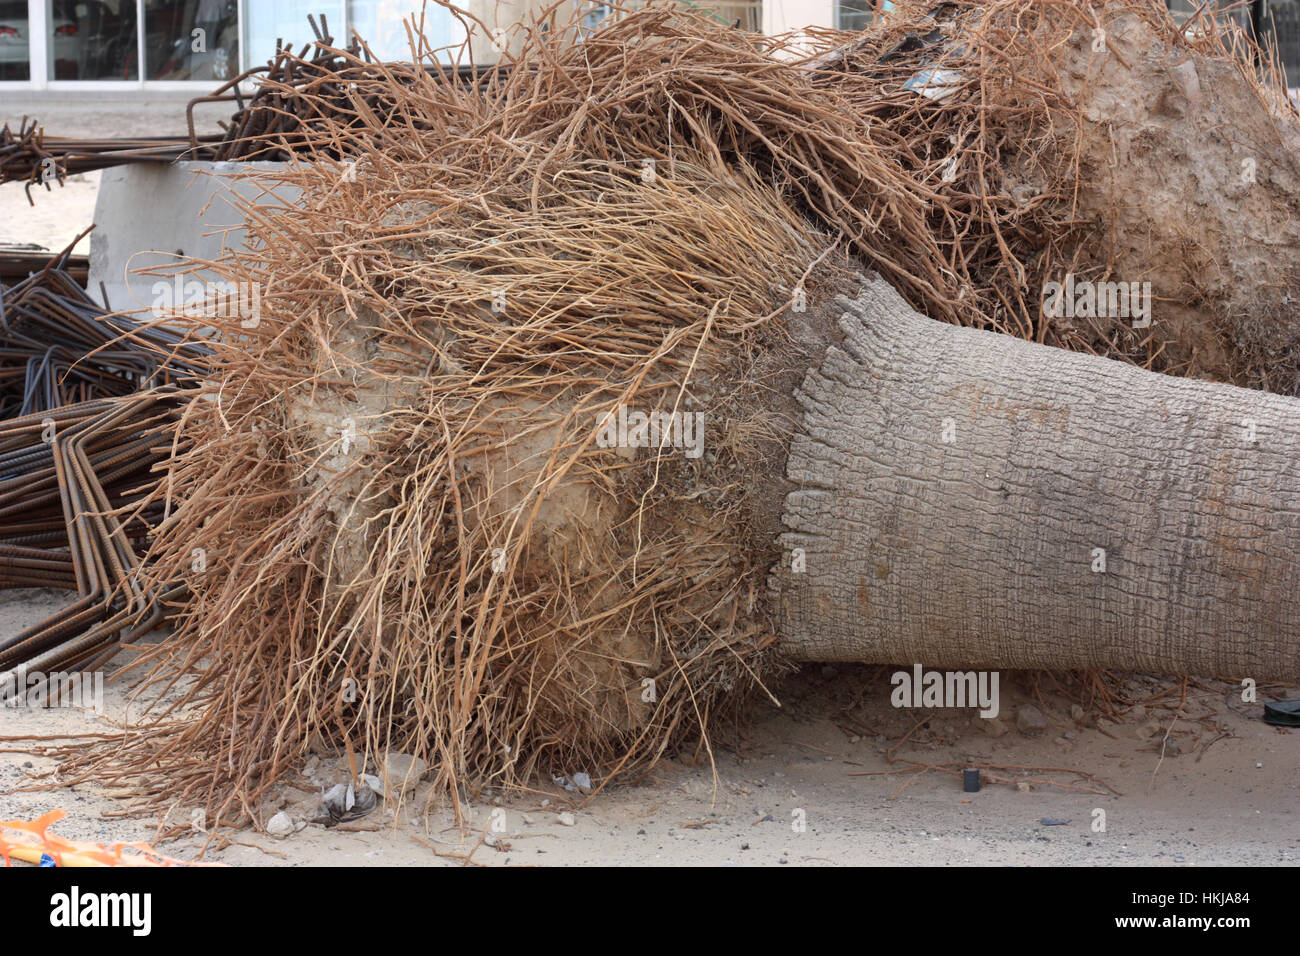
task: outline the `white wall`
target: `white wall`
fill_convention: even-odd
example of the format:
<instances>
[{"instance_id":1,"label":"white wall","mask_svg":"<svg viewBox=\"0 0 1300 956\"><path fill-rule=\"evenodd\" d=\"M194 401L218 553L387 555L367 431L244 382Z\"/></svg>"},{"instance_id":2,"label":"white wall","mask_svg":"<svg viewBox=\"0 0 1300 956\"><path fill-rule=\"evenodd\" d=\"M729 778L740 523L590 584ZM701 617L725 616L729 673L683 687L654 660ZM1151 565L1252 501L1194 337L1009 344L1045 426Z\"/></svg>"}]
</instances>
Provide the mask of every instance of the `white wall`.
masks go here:
<instances>
[{"instance_id":1,"label":"white wall","mask_svg":"<svg viewBox=\"0 0 1300 956\"><path fill-rule=\"evenodd\" d=\"M763 0L763 33L770 35L798 30L806 26L834 27L835 0Z\"/></svg>"}]
</instances>

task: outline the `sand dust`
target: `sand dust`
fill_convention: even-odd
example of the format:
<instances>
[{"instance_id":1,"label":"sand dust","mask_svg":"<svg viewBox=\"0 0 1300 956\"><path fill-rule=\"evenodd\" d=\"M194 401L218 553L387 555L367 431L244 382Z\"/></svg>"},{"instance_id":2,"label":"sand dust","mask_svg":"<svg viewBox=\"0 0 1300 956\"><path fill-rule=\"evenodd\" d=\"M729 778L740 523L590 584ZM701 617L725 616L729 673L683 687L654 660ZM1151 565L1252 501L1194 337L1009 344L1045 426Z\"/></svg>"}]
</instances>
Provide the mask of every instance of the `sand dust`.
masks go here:
<instances>
[{"instance_id":1,"label":"sand dust","mask_svg":"<svg viewBox=\"0 0 1300 956\"><path fill-rule=\"evenodd\" d=\"M471 824L462 832L448 807L427 807L428 783L413 789L396 816L386 807L336 829L311 824L284 840L248 831L228 835L247 844L208 852L207 858L236 865L459 865L472 849L472 863L493 866L604 864L679 865L1293 865L1300 860L1300 734L1270 727L1254 716L1261 708L1193 688L1185 711L1216 715L1203 723L1172 719L1173 710L1155 707L1101 730L1072 721L1068 699L1043 691L1047 731L1031 737L1015 729L1016 707L1034 702L1023 677L1003 676L1001 736L993 738L973 712L892 708L888 673L877 668L816 665L779 684L780 710L763 703L742 745L701 754L699 761L667 760L639 784L620 786L588 800L548 781L535 796L496 803L491 793L470 806ZM965 795L957 778L932 772L907 784L907 775L852 776L865 771L901 769L885 752L926 715L931 720L894 753L895 760L1060 767L1091 773L1123 794L1104 796L1040 785L1023 792L1008 782ZM67 837L100 841L154 839L156 821L105 818L121 807L99 787L81 786L71 790L0 795L0 818L31 818L58 807L70 815L55 831ZM103 732L126 711L126 684L109 678L103 718L75 709L0 709L0 735ZM300 789L285 787L276 803L298 821L311 816L321 789L346 779L343 760L310 758ZM12 634L67 602L66 596L49 590L0 594L0 634ZM7 789L52 766L51 761L8 751L0 755L0 787ZM166 852L185 858L195 855L207 839L196 832L165 845ZM1080 788L1089 782L1068 772L1030 773ZM1097 808L1105 811L1105 832L1091 829ZM1143 740L1143 725L1155 721L1162 729ZM1163 742L1169 725L1180 754ZM1044 818L1069 822L1045 827ZM554 768L572 774L584 768Z\"/></svg>"}]
</instances>

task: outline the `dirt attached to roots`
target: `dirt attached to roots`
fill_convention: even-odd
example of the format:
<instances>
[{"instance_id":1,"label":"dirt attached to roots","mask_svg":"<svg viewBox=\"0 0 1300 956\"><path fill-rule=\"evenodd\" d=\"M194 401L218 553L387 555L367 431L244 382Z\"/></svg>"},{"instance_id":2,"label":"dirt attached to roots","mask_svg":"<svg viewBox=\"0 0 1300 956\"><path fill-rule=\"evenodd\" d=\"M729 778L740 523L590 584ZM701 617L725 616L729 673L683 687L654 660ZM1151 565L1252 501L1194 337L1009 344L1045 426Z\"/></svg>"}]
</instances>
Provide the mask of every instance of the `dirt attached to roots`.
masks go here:
<instances>
[{"instance_id":1,"label":"dirt attached to roots","mask_svg":"<svg viewBox=\"0 0 1300 956\"><path fill-rule=\"evenodd\" d=\"M1076 319L1102 352L1133 347L1135 336L1155 335L1165 370L1288 394L1300 393L1300 144L1300 131L1292 113L1235 62L1173 49L1142 19L1127 16L1106 27L1106 52L1095 52L1084 30L1078 33L1061 66L1061 87L1075 99L1085 121L1079 126L1079 214L1097 223L1101 233L1084 237L1079 272L1089 278L1151 283L1153 326L1140 334L1123 318Z\"/></svg>"}]
</instances>

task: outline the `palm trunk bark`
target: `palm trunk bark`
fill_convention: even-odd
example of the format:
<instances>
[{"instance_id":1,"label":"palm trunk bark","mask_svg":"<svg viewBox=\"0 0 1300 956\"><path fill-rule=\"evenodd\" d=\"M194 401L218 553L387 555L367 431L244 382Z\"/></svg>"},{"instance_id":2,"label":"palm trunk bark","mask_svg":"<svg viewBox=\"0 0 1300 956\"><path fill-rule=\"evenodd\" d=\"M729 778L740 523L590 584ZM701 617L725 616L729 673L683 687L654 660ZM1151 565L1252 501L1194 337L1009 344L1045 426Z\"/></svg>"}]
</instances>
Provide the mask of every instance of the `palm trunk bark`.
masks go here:
<instances>
[{"instance_id":1,"label":"palm trunk bark","mask_svg":"<svg viewBox=\"0 0 1300 956\"><path fill-rule=\"evenodd\" d=\"M784 500L783 561L769 578L783 649L792 658L973 667L1128 668L1261 679L1300 677L1300 400L1235 387L1155 374L1128 365L932 321L913 312L885 282L873 281L856 300L843 298L842 345L831 349L797 394L803 418L791 446L786 474L797 487Z\"/></svg>"}]
</instances>

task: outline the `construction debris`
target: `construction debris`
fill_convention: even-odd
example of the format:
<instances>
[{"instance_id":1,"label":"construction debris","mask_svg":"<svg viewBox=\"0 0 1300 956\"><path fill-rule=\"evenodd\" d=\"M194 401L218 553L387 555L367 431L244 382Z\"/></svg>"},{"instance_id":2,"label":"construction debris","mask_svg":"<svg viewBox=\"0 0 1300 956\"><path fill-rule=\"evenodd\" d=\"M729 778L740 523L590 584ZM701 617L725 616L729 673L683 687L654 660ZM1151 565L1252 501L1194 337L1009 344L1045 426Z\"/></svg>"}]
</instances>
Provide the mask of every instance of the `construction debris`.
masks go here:
<instances>
[{"instance_id":1,"label":"construction debris","mask_svg":"<svg viewBox=\"0 0 1300 956\"><path fill-rule=\"evenodd\" d=\"M137 576L151 529L161 520L164 508L148 496L157 480L154 466L168 459L170 435L184 400L178 393L158 390L124 399L93 400L0 423L0 588L60 587L77 592L76 601L30 630L0 638L0 688L25 688L27 673L90 671L112 659L121 644L148 633L162 620L164 600L181 594L180 589L147 590Z\"/></svg>"},{"instance_id":2,"label":"construction debris","mask_svg":"<svg viewBox=\"0 0 1300 956\"><path fill-rule=\"evenodd\" d=\"M419 77L468 84L488 82L502 71L497 67L452 67L436 63L376 63L362 42L354 39L345 51L335 50L324 15L319 28L314 17L307 17L318 39L295 54L289 46L278 50L270 62L237 75L209 94L192 99L186 108L188 135L96 140L47 136L38 121L24 118L15 132L6 124L0 128L0 182L25 181L30 203L32 185L62 184L68 176L130 163L165 163L183 160L214 161L284 161L292 154L339 157L331 148L332 129L342 118L350 116L359 128L386 117L393 102L378 91L357 98L354 87L358 79L410 85ZM229 121L219 121L223 134L197 134L194 110L203 104L234 103L238 109ZM256 82L256 91L246 96L243 89Z\"/></svg>"},{"instance_id":3,"label":"construction debris","mask_svg":"<svg viewBox=\"0 0 1300 956\"><path fill-rule=\"evenodd\" d=\"M68 271L66 252L10 287L0 286L0 420L51 410L100 398L129 395L153 387L194 379L206 347L195 343L196 332L186 337L154 323L142 323L108 312L104 305L95 301Z\"/></svg>"},{"instance_id":4,"label":"construction debris","mask_svg":"<svg viewBox=\"0 0 1300 956\"><path fill-rule=\"evenodd\" d=\"M294 154L340 158L334 133L341 122L363 132L389 120L397 99L384 93L389 86L412 86L418 79L473 84L498 75L500 67L445 66L421 49L413 63L376 63L364 43L355 36L344 51L336 49L324 14L318 26L314 16L307 17L317 40L295 53L289 45L278 49L272 61L233 78L209 95L193 99L186 110L193 155L221 161L284 161ZM226 133L220 142L210 146L195 131L194 110L199 104L234 103L239 107L229 123L220 123ZM241 89L256 80L256 92L246 98ZM358 93L358 80L366 85L365 93Z\"/></svg>"},{"instance_id":5,"label":"construction debris","mask_svg":"<svg viewBox=\"0 0 1300 956\"><path fill-rule=\"evenodd\" d=\"M65 839L49 832L52 827L68 815L62 810L54 810L33 821L0 820L0 859L9 867L16 860L44 867L159 867L205 865L214 864L194 864L164 855L153 846L142 842L107 844Z\"/></svg>"},{"instance_id":6,"label":"construction debris","mask_svg":"<svg viewBox=\"0 0 1300 956\"><path fill-rule=\"evenodd\" d=\"M51 253L45 247L34 244L11 244L0 246L0 286L11 285L35 272L43 270L50 263ZM67 254L60 258L60 269L75 283L83 287L87 284L89 272L88 256Z\"/></svg>"},{"instance_id":7,"label":"construction debris","mask_svg":"<svg viewBox=\"0 0 1300 956\"><path fill-rule=\"evenodd\" d=\"M0 688L24 687L24 673L92 669L112 657L121 641L146 633L161 620L160 593L143 591L134 576L163 506L145 501L157 477L152 468L169 457L168 433L186 399L176 385L195 382L206 348L160 326L106 313L66 271L68 256L70 249L11 287L0 290L0 588L58 587L77 592L77 602L21 634L0 636Z\"/></svg>"},{"instance_id":8,"label":"construction debris","mask_svg":"<svg viewBox=\"0 0 1300 956\"><path fill-rule=\"evenodd\" d=\"M25 182L28 199L32 204L31 185L43 185L49 190L54 182L61 184L69 176L129 163L150 162L171 162L179 159L204 157L203 145L218 141L220 136L197 137L197 153L189 138L156 137L96 140L72 138L47 137L37 121L24 118L16 132L6 123L0 128L0 183L14 181Z\"/></svg>"}]
</instances>

